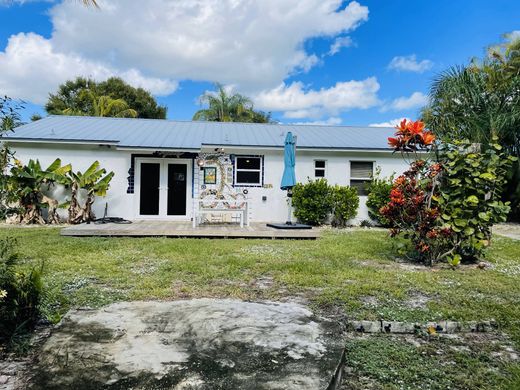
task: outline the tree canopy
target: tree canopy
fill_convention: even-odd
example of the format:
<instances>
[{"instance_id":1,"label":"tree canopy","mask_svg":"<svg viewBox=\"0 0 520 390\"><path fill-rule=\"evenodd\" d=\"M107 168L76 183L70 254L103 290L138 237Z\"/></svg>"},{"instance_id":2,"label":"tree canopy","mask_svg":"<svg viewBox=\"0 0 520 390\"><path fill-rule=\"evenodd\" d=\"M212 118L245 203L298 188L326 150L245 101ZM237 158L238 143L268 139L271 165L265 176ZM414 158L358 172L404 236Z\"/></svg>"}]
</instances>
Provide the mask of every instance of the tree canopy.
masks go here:
<instances>
[{"instance_id":1,"label":"tree canopy","mask_svg":"<svg viewBox=\"0 0 520 390\"><path fill-rule=\"evenodd\" d=\"M115 77L99 82L89 79L79 77L74 80L70 80L59 86L58 91L50 95L45 107L47 113L55 115L80 115L103 116L120 116L159 119L166 119L167 108L159 105L151 93L141 88L134 88L121 79ZM100 110L100 105L111 106L110 110ZM115 105L121 109L114 109Z\"/></svg>"},{"instance_id":2,"label":"tree canopy","mask_svg":"<svg viewBox=\"0 0 520 390\"><path fill-rule=\"evenodd\" d=\"M270 113L266 113L262 111L255 110L251 99L239 93L229 93L222 84L216 83L215 85L216 91L209 91L205 93L200 100L202 104L207 104L207 108L202 109L194 113L193 120L227 122L267 123L272 122Z\"/></svg>"}]
</instances>

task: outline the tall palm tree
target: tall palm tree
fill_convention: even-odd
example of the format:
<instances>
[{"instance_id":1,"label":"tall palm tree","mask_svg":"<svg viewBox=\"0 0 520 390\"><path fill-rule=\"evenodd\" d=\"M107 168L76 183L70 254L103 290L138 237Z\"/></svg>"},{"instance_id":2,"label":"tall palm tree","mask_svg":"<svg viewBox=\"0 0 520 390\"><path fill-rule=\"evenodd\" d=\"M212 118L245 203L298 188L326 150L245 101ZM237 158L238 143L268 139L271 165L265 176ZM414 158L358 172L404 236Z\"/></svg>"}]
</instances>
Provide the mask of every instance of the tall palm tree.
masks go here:
<instances>
[{"instance_id":1,"label":"tall palm tree","mask_svg":"<svg viewBox=\"0 0 520 390\"><path fill-rule=\"evenodd\" d=\"M238 93L229 94L221 83L215 83L216 91L207 92L201 97L200 102L209 106L198 111L193 115L193 120L228 122L247 122L266 123L270 122L270 115L259 111L255 111L252 101L247 97Z\"/></svg>"}]
</instances>

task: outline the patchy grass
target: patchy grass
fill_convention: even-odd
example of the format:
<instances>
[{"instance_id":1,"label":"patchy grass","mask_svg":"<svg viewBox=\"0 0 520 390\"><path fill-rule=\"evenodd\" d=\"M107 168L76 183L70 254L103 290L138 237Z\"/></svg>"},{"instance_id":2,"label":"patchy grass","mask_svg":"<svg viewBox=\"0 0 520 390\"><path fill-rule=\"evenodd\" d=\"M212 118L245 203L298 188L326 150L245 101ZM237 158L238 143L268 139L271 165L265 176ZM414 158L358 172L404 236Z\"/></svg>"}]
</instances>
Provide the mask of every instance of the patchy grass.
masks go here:
<instances>
[{"instance_id":1,"label":"patchy grass","mask_svg":"<svg viewBox=\"0 0 520 390\"><path fill-rule=\"evenodd\" d=\"M469 264L455 270L443 265L432 268L395 261L391 242L384 231L359 229L326 232L321 240L313 241L271 240L226 240L147 238L84 238L60 237L58 228L14 227L0 227L0 235L17 237L24 266L31 267L43 259L45 263L44 278L47 293L44 304L44 313L55 322L70 308L84 306L96 307L120 300L171 299L208 296L248 299L305 299L318 308L342 308L350 319L380 319L402 321L450 320L473 321L494 319L511 338L516 348L520 347L520 242L496 236L488 255L489 267L483 270ZM474 370L480 372L486 360L466 351L464 361L454 358L455 367L446 367L441 359L430 359L419 350L409 349L408 345L384 338L372 340L358 340L350 344L353 352L368 349L377 361L378 350L390 359L396 353L400 365L412 368L402 370L404 385L396 388L415 388L413 376L424 365L423 375L446 386L432 388L470 388L460 381L444 378L437 370L456 370L459 376L472 376ZM375 388L395 388L381 385L388 382L381 376L384 370L377 365L367 365L364 375L375 378ZM516 363L494 366L497 378L517 377L520 371ZM506 386L507 381L489 376L497 386Z\"/></svg>"},{"instance_id":2,"label":"patchy grass","mask_svg":"<svg viewBox=\"0 0 520 390\"><path fill-rule=\"evenodd\" d=\"M410 335L366 335L350 337L347 343L347 367L345 381L348 385L345 389L357 390L372 389L512 389L520 389L520 372L516 363L517 355L511 352L510 342L505 338L488 334L470 334L462 336L438 336L425 339Z\"/></svg>"}]
</instances>

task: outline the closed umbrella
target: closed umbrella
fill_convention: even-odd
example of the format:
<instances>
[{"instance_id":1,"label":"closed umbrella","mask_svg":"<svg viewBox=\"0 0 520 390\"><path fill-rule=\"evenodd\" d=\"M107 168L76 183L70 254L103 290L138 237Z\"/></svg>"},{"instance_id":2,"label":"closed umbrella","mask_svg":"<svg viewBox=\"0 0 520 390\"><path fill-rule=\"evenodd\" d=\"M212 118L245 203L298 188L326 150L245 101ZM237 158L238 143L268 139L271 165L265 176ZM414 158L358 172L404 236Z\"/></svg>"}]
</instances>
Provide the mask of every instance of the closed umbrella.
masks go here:
<instances>
[{"instance_id":1,"label":"closed umbrella","mask_svg":"<svg viewBox=\"0 0 520 390\"><path fill-rule=\"evenodd\" d=\"M285 139L284 152L284 169L280 187L283 190L287 190L288 202L289 207L287 224L290 225L292 224L291 218L292 212L292 188L296 185L295 164L295 149L296 139L291 132L288 132Z\"/></svg>"}]
</instances>

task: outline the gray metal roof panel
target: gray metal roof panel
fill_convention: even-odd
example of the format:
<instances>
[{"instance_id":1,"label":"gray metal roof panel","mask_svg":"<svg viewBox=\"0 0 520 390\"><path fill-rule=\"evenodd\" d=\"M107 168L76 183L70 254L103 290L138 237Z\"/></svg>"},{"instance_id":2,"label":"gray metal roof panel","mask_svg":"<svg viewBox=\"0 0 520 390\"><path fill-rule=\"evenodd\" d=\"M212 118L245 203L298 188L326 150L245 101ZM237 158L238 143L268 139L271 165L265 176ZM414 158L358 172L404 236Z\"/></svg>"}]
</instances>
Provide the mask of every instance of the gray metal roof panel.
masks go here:
<instances>
[{"instance_id":1,"label":"gray metal roof panel","mask_svg":"<svg viewBox=\"0 0 520 390\"><path fill-rule=\"evenodd\" d=\"M203 145L243 146L254 147L282 147L286 133L291 130L298 138L297 144L300 148L389 150L387 138L395 133L393 128L370 127L278 124L265 124L180 121L145 119L114 118L71 116L51 116L17 127L14 132L9 134L4 138L23 140L85 142L105 142L116 143L122 147L138 147L176 149L198 149Z\"/></svg>"}]
</instances>

